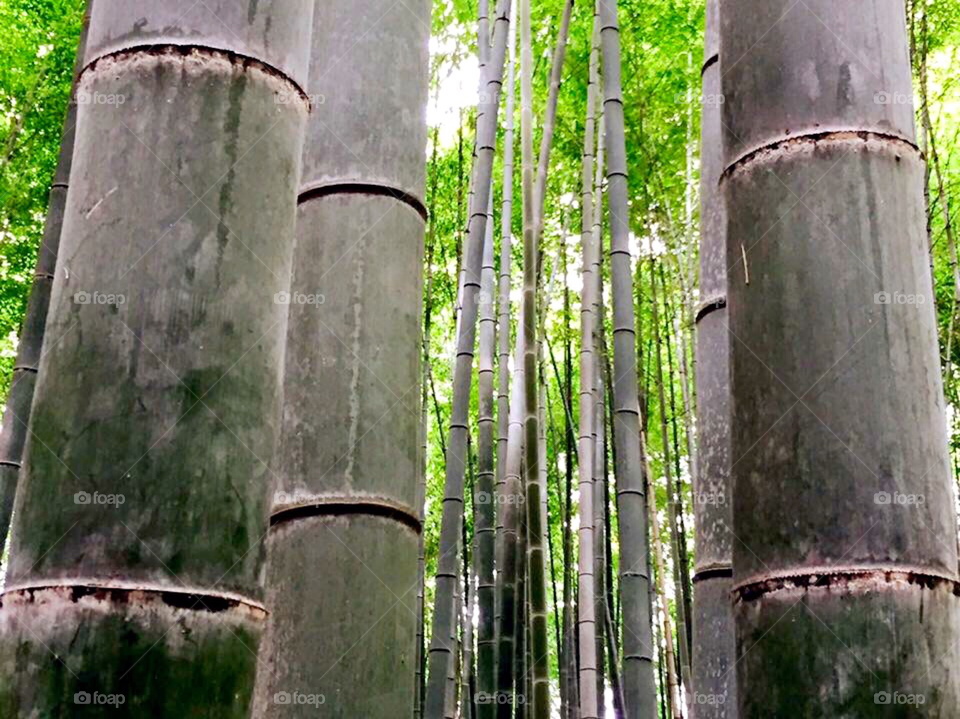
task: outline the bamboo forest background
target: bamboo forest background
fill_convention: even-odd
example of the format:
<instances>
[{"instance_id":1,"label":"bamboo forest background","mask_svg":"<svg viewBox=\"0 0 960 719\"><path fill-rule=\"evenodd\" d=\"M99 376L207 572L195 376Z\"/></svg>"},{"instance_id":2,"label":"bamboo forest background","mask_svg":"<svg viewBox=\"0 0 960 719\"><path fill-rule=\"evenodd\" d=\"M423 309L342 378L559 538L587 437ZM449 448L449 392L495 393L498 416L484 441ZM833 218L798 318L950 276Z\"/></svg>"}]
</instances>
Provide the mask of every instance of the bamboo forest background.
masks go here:
<instances>
[{"instance_id":1,"label":"bamboo forest background","mask_svg":"<svg viewBox=\"0 0 960 719\"><path fill-rule=\"evenodd\" d=\"M694 557L693 502L719 499L694 496L691 486L691 448L695 453L695 360L692 316L697 303L700 104L723 99L700 96L700 73L703 57L704 0L621 0L620 17L632 227L631 248L634 257L642 422L646 429L667 563L664 584L671 613L676 611L676 595L688 592ZM578 417L581 270L579 202L593 3L574 5L548 180L540 278L545 316L545 343L539 379L545 384L549 515L548 549L551 679L556 697L563 599L576 579L577 521L576 444ZM57 155L84 5L83 0L4 0L0 5L0 354L0 394L7 395ZM424 317L430 324L426 457L426 628L429 633L440 528L446 432L451 407L459 269L466 234L477 87L476 0L436 0L434 6L426 188L431 221L426 240ZM960 0L913 1L907 4L915 82L918 134L928 160L928 227L955 477L960 475L960 355L956 231L960 194ZM565 0L540 0L533 3L534 117L543 118L553 50ZM615 499L611 490L607 495L607 587L615 627L620 619L615 587L618 556ZM511 299L514 326L521 298L522 246L515 241ZM668 518L668 481L679 481L678 535L674 543ZM465 546L471 549L475 498L470 490L475 468L468 474ZM494 208L501 207L502 154L494 164ZM520 236L521 202L514 202L513 235ZM474 386L471 437L476 438L476 382ZM612 473L613 442L607 441L607 472ZM540 123L534 120L534 147L539 147ZM516 172L514 196L520 197L520 174ZM501 223L495 211L498 244Z\"/></svg>"}]
</instances>

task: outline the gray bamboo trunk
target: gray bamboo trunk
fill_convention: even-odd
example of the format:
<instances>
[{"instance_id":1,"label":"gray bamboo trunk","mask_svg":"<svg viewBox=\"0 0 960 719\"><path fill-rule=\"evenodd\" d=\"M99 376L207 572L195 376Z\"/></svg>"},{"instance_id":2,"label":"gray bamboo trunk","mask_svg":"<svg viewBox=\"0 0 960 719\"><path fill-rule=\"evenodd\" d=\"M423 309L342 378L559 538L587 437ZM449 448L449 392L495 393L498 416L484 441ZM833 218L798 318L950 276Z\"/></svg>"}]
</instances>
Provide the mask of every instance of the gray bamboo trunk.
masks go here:
<instances>
[{"instance_id":1,"label":"gray bamboo trunk","mask_svg":"<svg viewBox=\"0 0 960 719\"><path fill-rule=\"evenodd\" d=\"M622 678L626 714L632 718L652 719L656 711L656 694L652 656L652 627L648 597L650 580L647 568L648 545L646 503L640 465L638 392L636 365L636 334L634 318L634 299L629 242L630 221L620 59L620 45L616 0L606 0L599 5L603 62L604 110L607 150L608 203L610 216L614 359L614 434L617 490L619 511L620 585L624 629L623 634L624 664Z\"/></svg>"},{"instance_id":2,"label":"gray bamboo trunk","mask_svg":"<svg viewBox=\"0 0 960 719\"><path fill-rule=\"evenodd\" d=\"M794 6L787 0L759 4L748 0L722 0L721 16L724 170L721 181L727 210L728 303L730 319L734 542L733 555L740 716L952 716L960 702L957 666L960 657L955 504L951 484L930 277L926 261L922 188L923 160L915 145L911 81L903 3L898 0L870 0L852 14L847 6L820 0Z\"/></svg>"},{"instance_id":3,"label":"gray bamboo trunk","mask_svg":"<svg viewBox=\"0 0 960 719\"><path fill-rule=\"evenodd\" d=\"M520 579L518 583L518 595L525 597L522 612L522 618L519 632L523 639L519 647L517 676L518 676L517 686L524 700L516 702L515 719L529 719L533 710L533 681L530 631L531 627L530 616L529 569L527 547L527 527L525 519L521 528L519 545L520 557ZM524 487L527 479L523 477Z\"/></svg>"},{"instance_id":4,"label":"gray bamboo trunk","mask_svg":"<svg viewBox=\"0 0 960 719\"><path fill-rule=\"evenodd\" d=\"M279 700L286 694L323 695L325 717L409 715L414 703L417 563L421 514L417 496L421 291L425 210L423 203L426 129L422 111L427 99L429 1L423 0L393 8L382 0L361 0L349 4L317 0L310 77L310 95L324 100L309 121L300 188L284 382L285 398L280 461L268 540L268 605L271 611L269 641L261 654L256 707L259 717L316 716L317 706ZM302 304L295 293L323 295L323 304ZM342 92L347 69L362 93Z\"/></svg>"},{"instance_id":5,"label":"gray bamboo trunk","mask_svg":"<svg viewBox=\"0 0 960 719\"><path fill-rule=\"evenodd\" d=\"M514 141L515 87L515 68L516 22L510 24L508 36L509 55L508 59L504 127L500 254L497 297L498 321L497 333L498 349L497 415L496 489L498 495L504 492L510 406L510 297L512 253ZM498 511L496 553L499 557L502 550L503 529L502 513ZM511 0L511 15L514 6Z\"/></svg>"},{"instance_id":6,"label":"gray bamboo trunk","mask_svg":"<svg viewBox=\"0 0 960 719\"><path fill-rule=\"evenodd\" d=\"M664 652L663 663L666 668L668 699L670 714L673 719L682 719L682 711L679 684L676 674L677 665L675 660L672 626L665 588L665 565L662 548L658 511L652 486L654 476L651 465L645 435L641 433L641 450L646 467L646 471L651 483L650 501L648 505L653 546L653 553L656 570L656 594L664 641Z\"/></svg>"},{"instance_id":7,"label":"gray bamboo trunk","mask_svg":"<svg viewBox=\"0 0 960 719\"><path fill-rule=\"evenodd\" d=\"M497 558L497 586L499 614L497 625L497 695L494 700L497 708L497 719L508 719L512 716L516 695L523 693L514 691L517 646L522 642L518 631L524 596L518 592L520 515L525 498L521 483L523 427L523 368L521 360L523 353L523 331L518 331L515 338L514 361L515 367L510 399L509 436L504 466L505 475L504 490L499 501L503 525L501 550ZM523 316L521 311L520 322L522 326Z\"/></svg>"},{"instance_id":8,"label":"gray bamboo trunk","mask_svg":"<svg viewBox=\"0 0 960 719\"><path fill-rule=\"evenodd\" d=\"M475 194L469 224L462 285L463 305L458 324L456 362L454 372L452 408L446 458L446 469L435 600L426 707L427 719L439 719L444 716L444 684L455 649L444 638L449 637L455 621L453 595L458 580L456 568L461 524L463 520L463 492L469 410L483 250L487 219L487 210L496 140L497 118L509 23L509 0L499 0L496 12L493 48L485 78L486 89L478 104L477 135L477 162L473 175Z\"/></svg>"},{"instance_id":9,"label":"gray bamboo trunk","mask_svg":"<svg viewBox=\"0 0 960 719\"><path fill-rule=\"evenodd\" d=\"M598 283L596 275L600 266L598 237L594 237L594 180L596 121L599 75L598 18L595 11L591 46L581 181L581 241L582 263L580 385L578 452L579 490L578 628L579 636L579 716L583 719L597 719L599 712L598 680L597 627L596 613L597 601L595 562L596 546L594 471L597 436L595 421L597 363L595 341L597 331Z\"/></svg>"},{"instance_id":10,"label":"gray bamboo trunk","mask_svg":"<svg viewBox=\"0 0 960 719\"><path fill-rule=\"evenodd\" d=\"M606 457L606 450L604 434L604 399L602 371L598 360L599 354L594 349L594 420L593 427L595 447L593 461L594 559L594 572L596 637L595 638L597 665L597 685L598 717L602 719L606 716L606 701L605 640L606 628L605 621L606 595L605 517L604 476ZM598 286L595 295L599 295L600 290ZM595 313L595 317L599 317L599 313Z\"/></svg>"},{"instance_id":11,"label":"gray bamboo trunk","mask_svg":"<svg viewBox=\"0 0 960 719\"><path fill-rule=\"evenodd\" d=\"M537 298L538 248L536 198L534 193L532 123L532 43L530 23L530 0L521 0L521 126L524 256L523 317L524 351L523 360L525 377L524 398L524 463L526 499L527 590L529 594L529 648L530 662L526 670L530 673L532 694L527 694L530 719L548 719L550 714L549 697L549 659L543 531L540 503L538 440L537 349Z\"/></svg>"},{"instance_id":12,"label":"gray bamboo trunk","mask_svg":"<svg viewBox=\"0 0 960 719\"><path fill-rule=\"evenodd\" d=\"M606 499L607 461L607 439L604 415L607 409L605 386L605 339L603 287L603 191L605 135L601 116L594 120L596 136L593 152L595 166L593 180L591 242L595 247L591 254L593 290L592 299L594 330L592 337L594 397L594 421L592 429L595 439L593 462L594 494L594 553L601 558L601 564L594 563L595 578L594 582L597 660L597 713L602 719L606 714L606 696L602 677L605 651L602 640L611 633L605 622L606 594L609 590L606 573L607 547L610 538L607 534ZM596 3L594 18L593 52L596 58L597 72L594 81L597 104L600 99L600 29ZM613 663L619 659L606 662L612 676L617 670ZM597 479L600 478L600 491L597 492ZM598 518L604 525L596 525ZM596 502L601 502L604 507L598 507ZM585 176L584 181L591 181Z\"/></svg>"},{"instance_id":13,"label":"gray bamboo trunk","mask_svg":"<svg viewBox=\"0 0 960 719\"><path fill-rule=\"evenodd\" d=\"M496 340L496 308L493 297L496 280L494 263L493 216L493 176L491 170L491 185L488 198L484 234L479 307L478 416L478 469L475 499L473 505L475 550L473 558L479 593L478 657L485 693L493 694L495 651L494 622L494 562L496 522L494 498L495 486L493 393L494 389L494 347ZM485 92L485 78L490 57L489 0L478 0L478 39L479 93ZM472 636L472 606L468 603L466 616L462 620L464 637ZM462 716L467 719L471 716L473 697L465 690L461 708ZM480 718L492 716L493 706L482 701L476 708ZM475 142L473 172L479 171ZM465 640L463 653L472 655L472 648ZM464 690L472 678L468 671L465 675ZM475 192L473 179L470 189L471 204ZM448 703L448 714L455 708ZM472 663L466 661L467 669L472 669Z\"/></svg>"},{"instance_id":14,"label":"gray bamboo trunk","mask_svg":"<svg viewBox=\"0 0 960 719\"><path fill-rule=\"evenodd\" d=\"M501 663L497 660L500 644L499 632L503 626L501 601L503 594L499 586L502 581L506 529L504 520L506 488L506 465L508 445L510 413L510 305L513 199L513 168L514 146L516 23L511 22L508 34L509 49L504 124L503 168L502 185L500 256L498 282L498 329L497 438L495 478L495 492L500 510L495 513L496 528L495 557L496 581L494 615L495 642L494 657L495 668L494 693L499 696ZM515 5L511 0L511 17Z\"/></svg>"},{"instance_id":15,"label":"gray bamboo trunk","mask_svg":"<svg viewBox=\"0 0 960 719\"><path fill-rule=\"evenodd\" d=\"M495 299L496 271L494 265L493 196L492 187L488 203L488 219L486 224L481 282L478 378L478 479L475 521L477 578L478 624L477 630L478 693L486 697L495 695L495 586L494 582L496 507L495 479L494 358L496 336L496 314ZM494 704L484 701L477 704L477 719L492 719L495 709Z\"/></svg>"},{"instance_id":16,"label":"gray bamboo trunk","mask_svg":"<svg viewBox=\"0 0 960 719\"><path fill-rule=\"evenodd\" d=\"M0 717L68 716L86 704L91 716L249 716L257 652L266 618L262 588L270 465L279 433L286 309L274 296L287 291L292 260L296 189L308 104L301 88L306 76L312 6L308 0L262 3L249 9L218 1L213 12L191 12L193 0L162 3L96 0L78 90L91 100L78 108L73 164L46 333L55 338L41 358L21 484L17 493L9 571L0 618Z\"/></svg>"},{"instance_id":17,"label":"gray bamboo trunk","mask_svg":"<svg viewBox=\"0 0 960 719\"><path fill-rule=\"evenodd\" d=\"M76 83L83 66L90 14L94 0L87 1L74 69L73 84L66 114L57 165L50 191L43 237L38 252L32 287L26 311L21 324L17 356L15 360L11 385L7 396L0 437L0 558L4 552L27 436L34 392L37 380L63 222L75 142L75 130L78 107L76 92Z\"/></svg>"},{"instance_id":18,"label":"gray bamboo trunk","mask_svg":"<svg viewBox=\"0 0 960 719\"><path fill-rule=\"evenodd\" d=\"M448 671L445 683L445 704L444 715L445 719L455 719L459 706L458 702L460 673L462 664L462 645L460 641L459 630L462 624L463 612L463 585L458 582L454 595L455 619L452 625L451 634L448 639L450 646L454 647L454 657L448 666ZM458 562L458 569L462 569L463 564L462 557ZM465 542L462 542L461 547L465 546Z\"/></svg>"},{"instance_id":19,"label":"gray bamboo trunk","mask_svg":"<svg viewBox=\"0 0 960 719\"><path fill-rule=\"evenodd\" d=\"M699 471L693 476L696 548L694 585L692 675L693 701L696 719L737 719L734 622L730 598L733 547L730 472L730 435L729 356L732 337L727 329L725 209L718 183L722 169L720 83L722 62L719 53L719 0L709 0L707 5L704 66L702 70L701 179L700 303L696 316Z\"/></svg>"},{"instance_id":20,"label":"gray bamboo trunk","mask_svg":"<svg viewBox=\"0 0 960 719\"><path fill-rule=\"evenodd\" d=\"M460 697L459 712L460 719L472 719L473 714L474 690L476 679L474 660L475 653L474 644L473 622L476 606L476 564L477 534L474 530L471 541L467 541L466 523L464 523L462 543L463 549L463 574L464 584L463 612L460 618L461 655L462 659L458 687ZM471 441L470 446L470 460L469 481L471 510L475 530L477 519L477 508L476 499L477 493L476 458Z\"/></svg>"}]
</instances>

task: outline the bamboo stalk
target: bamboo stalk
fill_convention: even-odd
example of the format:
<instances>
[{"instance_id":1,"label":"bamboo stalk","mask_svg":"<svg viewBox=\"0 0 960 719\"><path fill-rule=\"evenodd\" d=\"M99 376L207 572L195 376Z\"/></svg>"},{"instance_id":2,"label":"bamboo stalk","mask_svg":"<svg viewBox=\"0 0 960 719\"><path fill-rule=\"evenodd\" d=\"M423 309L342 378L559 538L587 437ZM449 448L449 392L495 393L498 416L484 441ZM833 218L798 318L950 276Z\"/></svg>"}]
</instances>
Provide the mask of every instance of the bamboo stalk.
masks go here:
<instances>
[{"instance_id":1,"label":"bamboo stalk","mask_svg":"<svg viewBox=\"0 0 960 719\"><path fill-rule=\"evenodd\" d=\"M624 629L624 666L622 675L626 713L633 718L652 719L656 710L656 694L652 656L652 627L648 597L649 579L646 560L648 547L646 500L640 470L639 419L636 364L636 338L633 288L629 242L630 220L620 58L620 42L616 0L606 0L599 5L603 62L604 109L607 149L608 202L610 219L614 349L614 434L621 556L620 587Z\"/></svg>"},{"instance_id":2,"label":"bamboo stalk","mask_svg":"<svg viewBox=\"0 0 960 719\"><path fill-rule=\"evenodd\" d=\"M871 0L867 24L854 19L835 3L813 0L797 13L786 0L763 3L723 0L720 8L721 86L727 100L722 107L724 166L720 181L726 205L730 370L732 414L733 592L737 642L738 700L742 719L780 715L875 716L905 698L933 697L944 706L960 705L960 679L951 668L960 660L955 491L951 477L922 196L924 161L917 147L904 4L896 0ZM833 69L848 66L857 57L856 93ZM805 193L804 205L784 215L782 205ZM802 89L831 78L815 98ZM812 67L806 79L784 68ZM754 242L756 228L769 228L761 243ZM784 16L780 28L768 33L772 20Z\"/></svg>"},{"instance_id":3,"label":"bamboo stalk","mask_svg":"<svg viewBox=\"0 0 960 719\"><path fill-rule=\"evenodd\" d=\"M647 449L645 433L641 435L641 448L646 466L646 472L651 481L651 490L649 506L651 528L656 570L656 589L659 605L665 649L665 660L670 710L673 719L682 719L682 714L679 686L676 670L676 664L670 615L665 589L665 564L660 539L660 528L654 493L652 487L653 474Z\"/></svg>"},{"instance_id":4,"label":"bamboo stalk","mask_svg":"<svg viewBox=\"0 0 960 719\"><path fill-rule=\"evenodd\" d=\"M290 288L299 163L309 107L304 88L313 4L306 0L252 8L223 5L218 18L189 10L186 2L95 0L76 97L91 100L79 105L57 265L44 334L58 340L40 358L31 421L16 498L7 582L0 612L0 716L72 716L96 696L123 694L123 703L145 716L249 717L258 651L267 617L263 602L264 536L268 529L269 471L280 435L283 355L287 308L274 297ZM412 537L409 585L415 578L415 542ZM124 101L102 105L98 96ZM242 228L243 242L228 228ZM416 434L408 442L415 456Z\"/></svg>"},{"instance_id":5,"label":"bamboo stalk","mask_svg":"<svg viewBox=\"0 0 960 719\"><path fill-rule=\"evenodd\" d=\"M460 528L463 517L463 485L468 418L473 369L473 361L483 254L499 106L499 93L502 82L509 23L509 0L499 0L496 13L493 49L485 81L486 89L478 104L477 135L477 162L473 176L475 194L468 232L465 268L463 305L457 338L457 355L454 377L453 407L450 424L441 526L440 549L436 579L436 597L430 657L430 675L428 680L426 714L428 719L440 719L444 714L444 682L454 649L445 642L455 621L453 601Z\"/></svg>"}]
</instances>

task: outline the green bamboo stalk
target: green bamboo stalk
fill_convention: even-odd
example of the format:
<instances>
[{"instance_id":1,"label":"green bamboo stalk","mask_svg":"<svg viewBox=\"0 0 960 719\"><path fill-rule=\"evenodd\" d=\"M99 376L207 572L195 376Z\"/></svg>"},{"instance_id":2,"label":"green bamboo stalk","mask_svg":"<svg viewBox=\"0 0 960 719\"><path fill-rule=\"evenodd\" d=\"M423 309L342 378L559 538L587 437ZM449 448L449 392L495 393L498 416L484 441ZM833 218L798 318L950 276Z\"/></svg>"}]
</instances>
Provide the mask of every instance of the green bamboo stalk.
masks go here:
<instances>
[{"instance_id":1,"label":"green bamboo stalk","mask_svg":"<svg viewBox=\"0 0 960 719\"><path fill-rule=\"evenodd\" d=\"M620 541L620 590L622 599L624 660L622 676L626 712L631 718L652 719L656 711L656 694L652 656L652 630L649 601L648 548L646 499L640 470L639 418L633 285L629 242L630 218L621 75L619 27L617 17L617 0L604 0L599 6L603 60L604 109L607 149L608 204L610 217L614 350L614 434Z\"/></svg>"},{"instance_id":2,"label":"green bamboo stalk","mask_svg":"<svg viewBox=\"0 0 960 719\"><path fill-rule=\"evenodd\" d=\"M496 140L497 119L509 24L509 0L499 0L496 12L493 49L485 79L486 88L478 104L477 133L477 160L472 183L475 193L469 226L464 266L463 303L457 336L457 355L454 373L454 392L447 455L440 543L440 553L436 578L436 593L427 695L426 713L427 719L439 719L445 715L445 696L444 685L454 650L446 640L455 622L453 599L457 576L456 565L461 524L463 520L463 485L468 418L484 243L486 232L487 210Z\"/></svg>"}]
</instances>

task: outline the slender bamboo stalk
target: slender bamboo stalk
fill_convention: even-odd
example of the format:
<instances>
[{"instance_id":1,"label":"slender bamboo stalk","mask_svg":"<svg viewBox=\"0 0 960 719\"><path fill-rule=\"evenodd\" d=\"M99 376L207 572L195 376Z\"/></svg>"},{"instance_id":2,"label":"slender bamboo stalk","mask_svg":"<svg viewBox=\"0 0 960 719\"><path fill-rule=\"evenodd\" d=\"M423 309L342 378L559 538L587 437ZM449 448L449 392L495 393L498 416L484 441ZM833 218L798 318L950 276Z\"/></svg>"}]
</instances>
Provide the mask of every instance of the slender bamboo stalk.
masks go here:
<instances>
[{"instance_id":1,"label":"slender bamboo stalk","mask_svg":"<svg viewBox=\"0 0 960 719\"><path fill-rule=\"evenodd\" d=\"M573 602L572 517L573 458L575 437L572 416L568 408L572 401L572 387L573 377L570 320L571 305L568 278L568 247L565 241L563 247L564 297L564 380L562 389L559 373L554 362L558 388L564 396L564 435L565 451L564 468L565 480L564 489L562 541L563 547L563 590L562 635L559 654L561 709L561 719L573 719L577 703L574 687L576 683L575 661L572 655L574 646L573 636L574 624L572 609Z\"/></svg>"},{"instance_id":2,"label":"slender bamboo stalk","mask_svg":"<svg viewBox=\"0 0 960 719\"><path fill-rule=\"evenodd\" d=\"M593 475L594 540L594 566L597 678L598 716L602 719L606 716L605 648L607 629L604 619L605 615L607 591L606 574L606 516L605 482L607 473L607 463L605 425L605 394L603 380L602 353L597 350L603 341L602 290L603 287L600 228L596 227L598 233L594 237L591 230L591 242L595 249L590 259L594 270L589 279L594 283L595 287L590 299L593 306L593 336L592 340L593 384L593 402L594 420L592 429L594 440ZM599 31L595 23L594 42L594 52L599 66ZM599 85L599 75L593 84ZM592 179L585 176L583 180L588 182Z\"/></svg>"},{"instance_id":3,"label":"slender bamboo stalk","mask_svg":"<svg viewBox=\"0 0 960 719\"><path fill-rule=\"evenodd\" d=\"M462 624L464 610L463 605L463 584L458 580L454 593L454 601L455 617L448 640L450 646L454 648L454 657L448 666L446 680L444 684L445 697L444 702L444 719L455 719L459 706L459 699L460 675L462 664L462 645L459 639L459 630ZM464 564L462 554L458 559L458 569L462 571ZM462 548L466 547L466 542L464 538L458 546ZM461 528L462 538L465 533L463 524ZM468 452L469 450L469 436L468 438Z\"/></svg>"},{"instance_id":4,"label":"slender bamboo stalk","mask_svg":"<svg viewBox=\"0 0 960 719\"><path fill-rule=\"evenodd\" d=\"M424 300L424 324L422 346L422 360L420 411L420 456L416 506L422 527L425 519L426 484L428 459L429 413L430 348L433 312L434 258L436 247L435 199L438 178L437 159L439 145L438 128L434 128L430 166L430 189L428 195L428 206L431 212L426 249L426 288ZM422 717L426 677L425 616L425 533L421 531L418 541L417 639L415 663L416 678L414 708L414 718Z\"/></svg>"},{"instance_id":5,"label":"slender bamboo stalk","mask_svg":"<svg viewBox=\"0 0 960 719\"><path fill-rule=\"evenodd\" d=\"M532 695L529 706L531 719L548 719L550 714L549 697L549 660L543 531L541 511L541 491L539 480L537 361L537 301L538 241L535 210L532 125L533 121L532 104L532 41L530 23L530 0L521 0L521 131L524 250L523 324L525 385L524 392L525 419L524 424L524 468L526 476L527 581L529 596L529 651L532 662L529 667Z\"/></svg>"},{"instance_id":6,"label":"slender bamboo stalk","mask_svg":"<svg viewBox=\"0 0 960 719\"><path fill-rule=\"evenodd\" d=\"M661 331L659 302L655 269L657 264L650 238L650 263L651 301L654 334L656 383L663 456L663 469L666 480L668 523L671 540L671 552L675 597L675 609L677 617L677 637L680 659L680 680L689 694L689 647L687 628L686 592L683 579L684 573L683 569L684 557L681 548L678 513L678 494L679 476L674 477L674 469L671 465L672 457L668 428L668 409L665 397L664 381L672 381L672 375L664 376L662 357L663 340Z\"/></svg>"},{"instance_id":7,"label":"slender bamboo stalk","mask_svg":"<svg viewBox=\"0 0 960 719\"><path fill-rule=\"evenodd\" d=\"M518 331L515 338L514 361L515 368L510 400L509 435L504 466L505 480L500 502L503 525L501 551L497 559L497 585L499 613L497 632L497 719L511 719L515 700L514 682L519 668L516 659L518 648L522 643L521 635L523 595L519 593L520 543L521 508L525 498L521 483L523 427L523 368L522 361L524 332Z\"/></svg>"},{"instance_id":8,"label":"slender bamboo stalk","mask_svg":"<svg viewBox=\"0 0 960 719\"><path fill-rule=\"evenodd\" d=\"M595 10L590 56L581 187L581 237L582 271L579 434L578 440L579 474L579 558L578 609L580 719L597 719L599 715L598 676L595 563L594 456L596 451L595 412L596 393L594 380L597 366L594 343L597 323L597 297L598 283L595 276L599 267L599 243L593 234L595 205L593 184L594 178L596 120L595 113L599 90L599 18Z\"/></svg>"},{"instance_id":9,"label":"slender bamboo stalk","mask_svg":"<svg viewBox=\"0 0 960 719\"><path fill-rule=\"evenodd\" d=\"M478 475L475 530L477 545L476 557L478 585L478 691L491 698L495 693L495 587L494 580L496 512L494 414L494 360L496 324L495 291L496 282L492 187L489 199L481 279L478 379ZM477 705L477 719L492 719L495 709L492 703L484 701Z\"/></svg>"},{"instance_id":10,"label":"slender bamboo stalk","mask_svg":"<svg viewBox=\"0 0 960 719\"><path fill-rule=\"evenodd\" d=\"M678 550L678 571L682 592L684 627L687 640L687 652L688 662L692 649L690 642L692 635L692 590L689 572L689 554L687 546L687 537L684 500L685 492L681 462L681 446L679 436L678 412L675 387L675 374L673 350L674 339L680 347L684 341L682 333L678 328L676 322L670 322L673 312L668 300L669 294L662 262L659 269L661 288L665 296L663 330L665 339L667 361L666 374L666 382L669 392L668 406L670 414L670 423L675 475L675 503L677 522ZM689 662L687 663L688 672L682 679L688 701L690 696ZM676 329L676 333L671 333L671 327Z\"/></svg>"},{"instance_id":11,"label":"slender bamboo stalk","mask_svg":"<svg viewBox=\"0 0 960 719\"><path fill-rule=\"evenodd\" d=\"M634 315L634 299L629 241L630 219L620 59L620 43L616 0L606 0L599 5L603 62L604 108L607 149L608 204L610 217L614 350L614 439L619 511L620 587L624 629L624 668L622 673L626 713L631 718L652 719L656 710L656 694L652 656L652 630L649 601L647 515L640 465L639 426L636 362L636 335Z\"/></svg>"},{"instance_id":12,"label":"slender bamboo stalk","mask_svg":"<svg viewBox=\"0 0 960 719\"><path fill-rule=\"evenodd\" d=\"M501 232L498 281L498 326L497 330L498 350L497 414L496 490L499 495L504 493L510 409L510 297L512 252L514 157L515 73L516 56L516 22L510 25L508 41L509 53L504 121L503 165L501 211ZM497 512L497 557L501 556L503 550L502 543L503 521ZM495 610L499 615L499 605ZM511 0L511 13L514 6Z\"/></svg>"},{"instance_id":13,"label":"slender bamboo stalk","mask_svg":"<svg viewBox=\"0 0 960 719\"><path fill-rule=\"evenodd\" d=\"M605 336L605 310L603 296L603 217L602 190L605 141L602 122L597 122L597 135L593 201L594 205L591 238L596 248L592 258L594 266L593 277L596 287L592 297L595 321L593 343L594 357L594 398L595 416L593 429L595 437L594 470L595 541L596 617L598 622L597 643L598 671L598 713L601 718L606 715L606 698L604 665L609 676L617 676L614 700L622 716L623 711L622 696L617 665L619 658L616 652L607 656L606 645L608 641L616 645L617 639L605 620L608 601L613 595L613 582L610 519L608 512L608 471L605 379L607 374ZM599 93L599 24L595 16L594 46L598 62L597 88Z\"/></svg>"},{"instance_id":14,"label":"slender bamboo stalk","mask_svg":"<svg viewBox=\"0 0 960 719\"><path fill-rule=\"evenodd\" d=\"M474 531L472 535L472 540L468 540L465 521L463 525L462 543L463 549L463 613L460 618L462 648L461 652L462 668L458 686L460 694L459 715L462 719L472 719L475 699L476 676L474 662L475 651L474 646L473 619L475 612L476 594L475 590L478 564L477 553L478 538L476 530L478 518L477 503L477 456L473 449L473 443L469 442L470 459L469 470L470 505Z\"/></svg>"},{"instance_id":15,"label":"slender bamboo stalk","mask_svg":"<svg viewBox=\"0 0 960 719\"><path fill-rule=\"evenodd\" d=\"M516 42L516 21L509 25L506 101L505 100L500 253L498 284L498 325L497 444L495 492L499 509L495 514L496 530L495 554L496 580L494 612L494 683L489 695L483 695L484 703L497 708L507 697L512 701L516 615L515 585L516 581L516 534L517 508L509 503L510 496L517 497L517 487L508 485L507 474L511 415L519 409L517 397L510 399L510 295L512 254L515 90ZM483 717L502 716L499 709L483 709ZM522 351L518 343L514 358L518 360ZM510 0L511 17L515 15L514 3ZM522 338L522 333L517 332L517 342Z\"/></svg>"},{"instance_id":16,"label":"slender bamboo stalk","mask_svg":"<svg viewBox=\"0 0 960 719\"><path fill-rule=\"evenodd\" d=\"M44 339L70 179L75 141L78 104L76 86L83 64L90 18L94 0L87 0L74 69L71 91L66 113L57 164L49 195L44 233L39 249L29 301L21 325L12 381L7 397L0 436L0 558L4 553L15 496L20 474Z\"/></svg>"},{"instance_id":17,"label":"slender bamboo stalk","mask_svg":"<svg viewBox=\"0 0 960 719\"><path fill-rule=\"evenodd\" d=\"M499 0L496 13L493 50L485 81L486 89L478 104L477 135L477 168L473 175L476 193L469 224L465 268L463 307L457 339L457 357L454 372L454 393L449 435L436 588L436 596L430 657L430 675L428 679L426 714L429 719L438 719L444 715L444 682L454 649L445 642L455 621L453 600L460 529L463 512L463 486L467 430L483 253L483 245L486 232L487 210L496 140L496 128L509 22L509 0Z\"/></svg>"},{"instance_id":18,"label":"slender bamboo stalk","mask_svg":"<svg viewBox=\"0 0 960 719\"><path fill-rule=\"evenodd\" d=\"M517 596L519 597L516 657L517 674L515 684L516 697L513 713L516 719L527 719L532 693L530 650L530 607L528 583L527 524L526 513L522 508L519 514L520 525L517 548L518 562ZM521 456L521 475L520 483L521 491L526 500L526 477ZM521 455L523 454L523 445L521 445Z\"/></svg>"},{"instance_id":19,"label":"slender bamboo stalk","mask_svg":"<svg viewBox=\"0 0 960 719\"><path fill-rule=\"evenodd\" d=\"M612 676L616 676L618 689L615 697L618 719L622 719L624 713L622 688L619 677L619 624L617 616L615 577L613 572L612 529L612 507L610 502L609 463L606 454L607 450L615 462L616 456L613 435L612 381L607 351L606 336L603 271L603 193L605 134L602 122L597 122L596 163L594 183L594 202L592 236L596 241L598 249L595 255L595 274L597 285L595 309L596 318L595 349L597 353L597 364L598 397L602 397L605 410L602 427L604 440L603 483L604 504L605 576L604 585L612 629L607 628L608 640L614 650L607 662Z\"/></svg>"},{"instance_id":20,"label":"slender bamboo stalk","mask_svg":"<svg viewBox=\"0 0 960 719\"><path fill-rule=\"evenodd\" d=\"M646 465L647 476L651 479L651 488L649 506L651 528L656 570L656 587L665 647L665 660L670 710L673 719L682 719L682 712L678 678L677 678L671 621L665 588L665 565L660 538L660 528L655 498L655 494L652 490L653 475L646 443L645 433L641 434L641 449Z\"/></svg>"},{"instance_id":21,"label":"slender bamboo stalk","mask_svg":"<svg viewBox=\"0 0 960 719\"><path fill-rule=\"evenodd\" d=\"M594 543L594 566L597 678L598 716L602 719L606 716L606 703L605 644L606 626L604 621L606 602L606 585L605 576L606 560L604 478L605 474L606 454L604 431L605 406L599 355L594 348L593 354L594 366L594 417L593 430L595 450L594 455L593 477Z\"/></svg>"}]
</instances>

